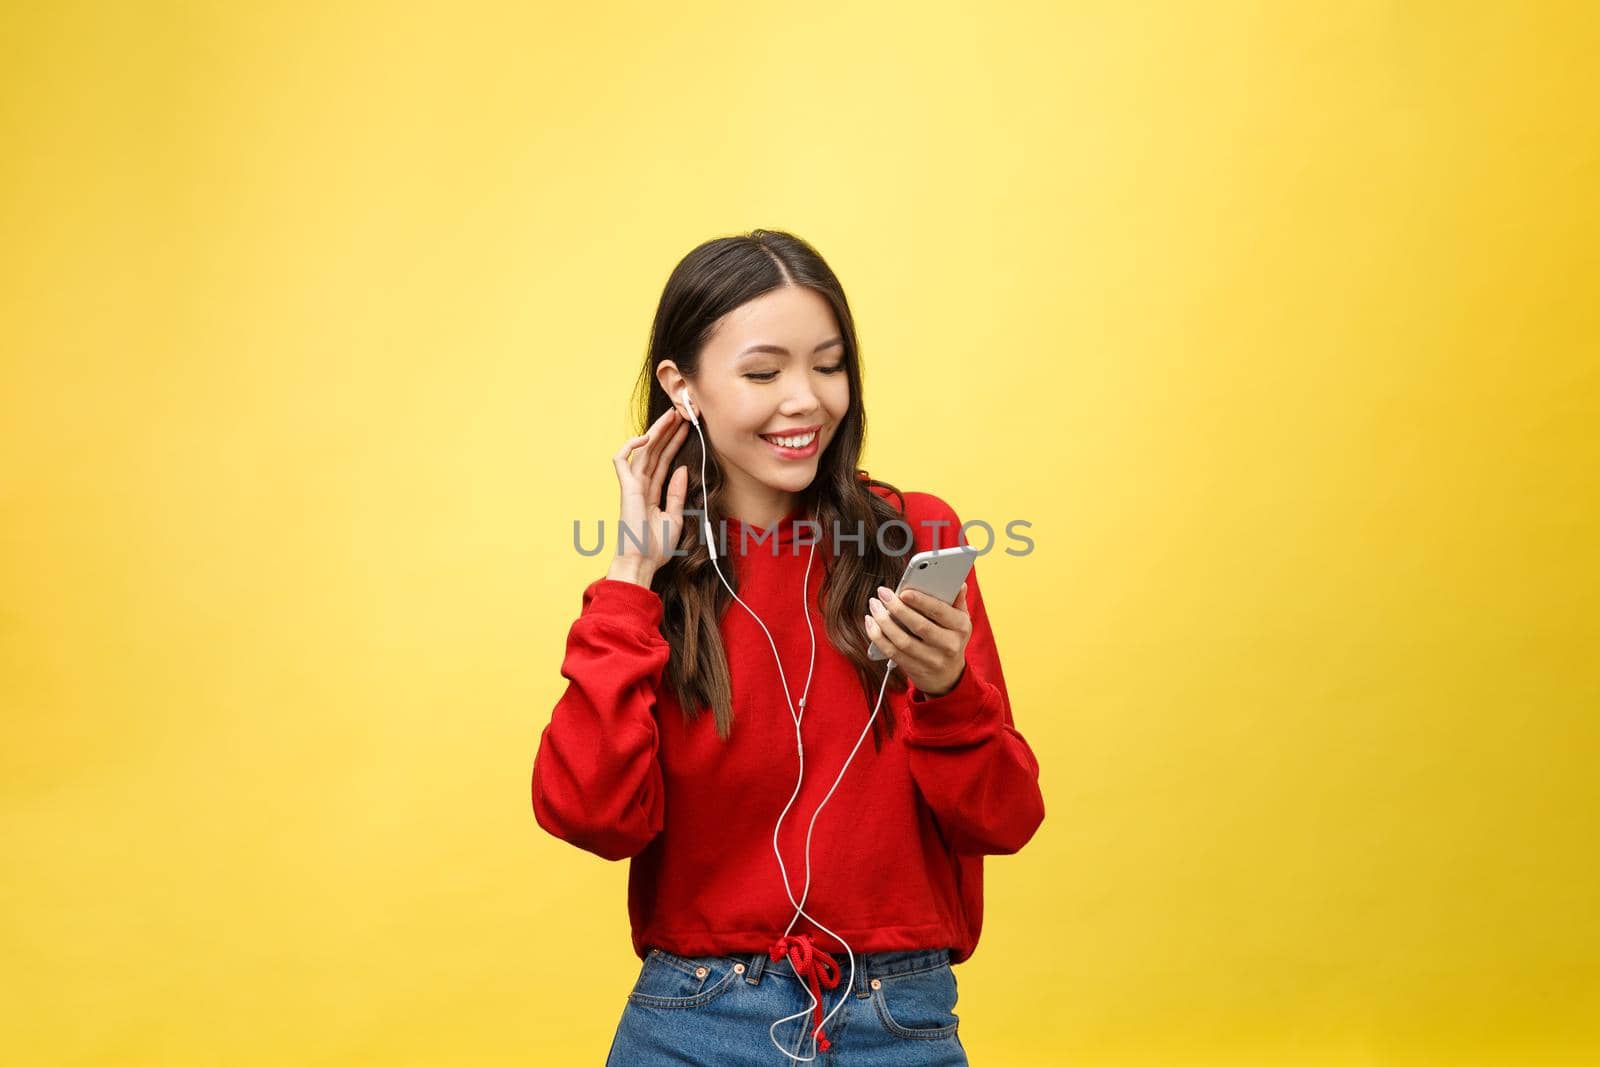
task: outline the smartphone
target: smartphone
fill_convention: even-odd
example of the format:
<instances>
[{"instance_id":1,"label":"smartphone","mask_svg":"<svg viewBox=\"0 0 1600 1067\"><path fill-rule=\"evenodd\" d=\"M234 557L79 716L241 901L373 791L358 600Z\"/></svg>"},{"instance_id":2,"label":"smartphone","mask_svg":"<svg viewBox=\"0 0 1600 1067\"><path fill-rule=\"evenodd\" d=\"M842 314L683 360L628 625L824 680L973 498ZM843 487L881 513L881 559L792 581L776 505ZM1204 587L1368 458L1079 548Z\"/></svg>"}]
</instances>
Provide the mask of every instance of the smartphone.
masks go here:
<instances>
[{"instance_id":1,"label":"smartphone","mask_svg":"<svg viewBox=\"0 0 1600 1067\"><path fill-rule=\"evenodd\" d=\"M947 604L953 604L974 563L979 551L968 544L944 549L919 552L910 559L896 589L897 597L908 590L916 590ZM869 637L869 658L882 661L888 658Z\"/></svg>"}]
</instances>

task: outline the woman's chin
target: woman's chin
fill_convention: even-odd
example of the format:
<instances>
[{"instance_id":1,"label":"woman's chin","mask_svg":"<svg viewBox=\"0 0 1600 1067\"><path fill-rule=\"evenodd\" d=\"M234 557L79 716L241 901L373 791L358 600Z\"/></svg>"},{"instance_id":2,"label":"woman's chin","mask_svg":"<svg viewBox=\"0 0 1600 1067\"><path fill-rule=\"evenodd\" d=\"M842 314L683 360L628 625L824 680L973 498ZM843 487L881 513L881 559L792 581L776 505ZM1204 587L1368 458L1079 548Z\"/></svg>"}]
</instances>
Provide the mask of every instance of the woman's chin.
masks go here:
<instances>
[{"instance_id":1,"label":"woman's chin","mask_svg":"<svg viewBox=\"0 0 1600 1067\"><path fill-rule=\"evenodd\" d=\"M803 492L813 484L816 472L814 468L803 473L792 470L786 471L782 475L765 477L761 479L768 488L777 491L796 494Z\"/></svg>"},{"instance_id":2,"label":"woman's chin","mask_svg":"<svg viewBox=\"0 0 1600 1067\"><path fill-rule=\"evenodd\" d=\"M791 491L799 491L810 485L816 476L818 464L813 461L808 463L788 464L780 471L775 473L771 481L774 486Z\"/></svg>"}]
</instances>

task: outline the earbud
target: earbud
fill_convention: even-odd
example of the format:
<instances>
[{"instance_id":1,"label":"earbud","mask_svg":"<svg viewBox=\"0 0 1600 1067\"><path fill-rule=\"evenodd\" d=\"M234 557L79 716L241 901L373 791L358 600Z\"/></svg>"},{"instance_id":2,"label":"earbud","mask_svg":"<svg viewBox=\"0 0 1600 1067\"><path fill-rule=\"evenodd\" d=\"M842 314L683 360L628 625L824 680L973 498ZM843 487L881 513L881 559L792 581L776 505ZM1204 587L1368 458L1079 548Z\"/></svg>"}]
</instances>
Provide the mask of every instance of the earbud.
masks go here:
<instances>
[{"instance_id":1,"label":"earbud","mask_svg":"<svg viewBox=\"0 0 1600 1067\"><path fill-rule=\"evenodd\" d=\"M703 508L701 516L704 539L710 557L714 562L717 557L715 536L709 520L709 514ZM680 391L679 395L691 422L699 431L699 422L690 395L689 387L685 386ZM704 478L704 433L700 430L702 441L702 478ZM705 488L702 480L702 490L703 505L705 504Z\"/></svg>"}]
</instances>

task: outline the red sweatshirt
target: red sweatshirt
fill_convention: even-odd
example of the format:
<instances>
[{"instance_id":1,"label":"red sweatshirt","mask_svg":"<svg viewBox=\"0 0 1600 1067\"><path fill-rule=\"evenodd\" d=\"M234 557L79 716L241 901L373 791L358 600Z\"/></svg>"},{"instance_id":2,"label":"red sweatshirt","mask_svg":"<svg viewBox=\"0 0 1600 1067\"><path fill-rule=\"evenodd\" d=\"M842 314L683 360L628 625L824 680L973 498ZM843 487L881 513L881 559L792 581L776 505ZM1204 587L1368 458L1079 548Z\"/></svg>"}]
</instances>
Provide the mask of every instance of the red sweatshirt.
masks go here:
<instances>
[{"instance_id":1,"label":"red sweatshirt","mask_svg":"<svg viewBox=\"0 0 1600 1067\"><path fill-rule=\"evenodd\" d=\"M543 733L532 768L532 806L540 827L607 860L631 857L628 898L633 947L642 960L651 944L686 956L768 952L794 914L773 849L773 830L798 777L795 728L768 638L744 608L731 600L720 624L731 675L734 722L729 741L719 740L709 708L690 726L664 676L670 648L659 630L664 605L656 592L633 583L601 578L584 589L581 614L569 630L561 672L569 683ZM974 567L967 580L967 606L973 625L962 675L951 692L931 698L915 691L886 692L879 715L896 715L896 734L877 753L869 732L816 823L811 846L812 879L804 907L858 953L948 947L955 963L971 957L981 930L983 855L1016 853L1045 817L1037 759L1013 722L1005 681ZM806 828L873 711L850 662L830 643L818 604L829 549L825 540L816 547L807 599L816 633L816 667L802 721L805 781L783 824L779 842L795 900L804 893ZM735 587L773 634L796 706L805 687L812 638L797 610L813 532L798 508L768 531L728 518L717 562L739 574ZM918 551L965 543L955 511L933 494L910 492L904 510ZM844 948L801 915L792 933L810 935L819 949L842 954ZM891 527L884 543L897 548L905 534Z\"/></svg>"}]
</instances>

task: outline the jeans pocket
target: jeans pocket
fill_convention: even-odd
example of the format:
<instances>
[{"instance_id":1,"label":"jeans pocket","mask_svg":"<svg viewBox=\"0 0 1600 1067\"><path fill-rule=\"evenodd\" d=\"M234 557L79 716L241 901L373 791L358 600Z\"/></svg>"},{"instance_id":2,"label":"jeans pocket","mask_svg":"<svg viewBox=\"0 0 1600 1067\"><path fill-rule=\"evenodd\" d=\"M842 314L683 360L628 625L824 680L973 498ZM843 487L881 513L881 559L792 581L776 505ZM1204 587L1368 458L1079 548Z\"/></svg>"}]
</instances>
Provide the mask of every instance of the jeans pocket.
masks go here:
<instances>
[{"instance_id":1,"label":"jeans pocket","mask_svg":"<svg viewBox=\"0 0 1600 1067\"><path fill-rule=\"evenodd\" d=\"M721 956L684 957L652 946L648 951L635 985L628 998L630 1002L644 1006L685 1009L702 1007L736 987L739 974L734 967L743 965L737 959Z\"/></svg>"},{"instance_id":2,"label":"jeans pocket","mask_svg":"<svg viewBox=\"0 0 1600 1067\"><path fill-rule=\"evenodd\" d=\"M872 998L880 1021L890 1033L905 1039L937 1040L951 1038L958 1032L959 1019L954 1011L959 996L953 968L947 964L911 973L886 975L877 981Z\"/></svg>"}]
</instances>

